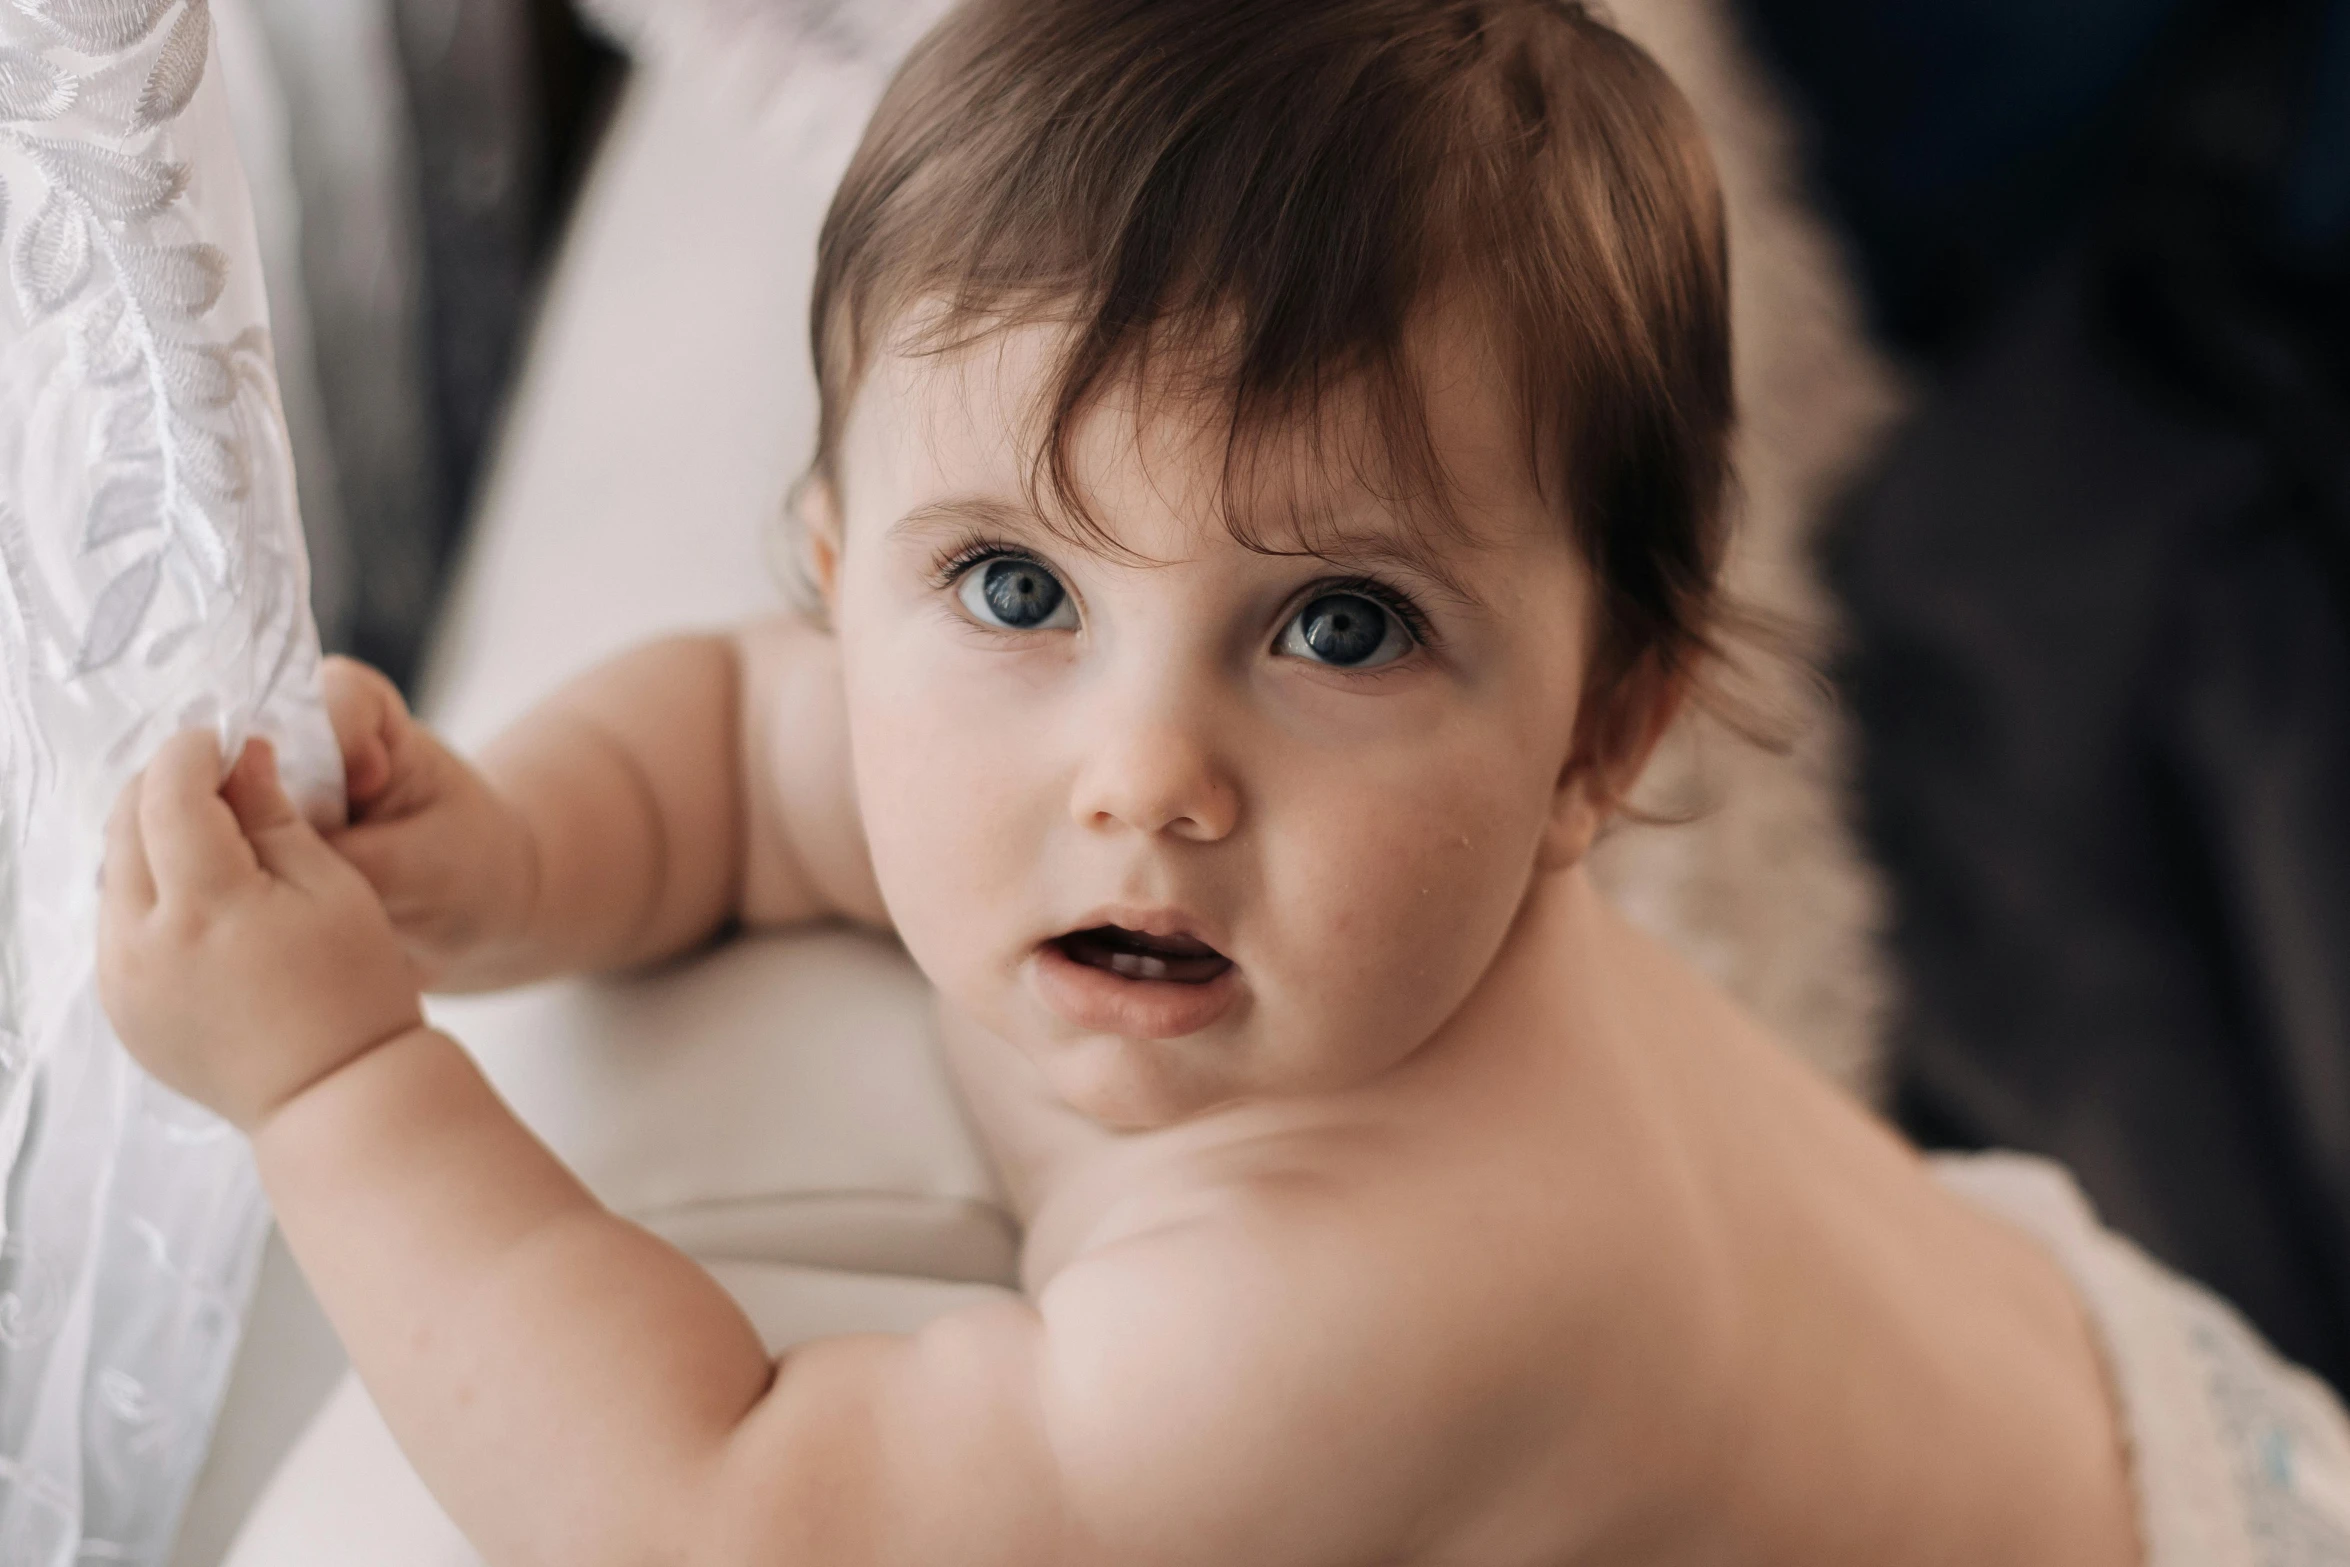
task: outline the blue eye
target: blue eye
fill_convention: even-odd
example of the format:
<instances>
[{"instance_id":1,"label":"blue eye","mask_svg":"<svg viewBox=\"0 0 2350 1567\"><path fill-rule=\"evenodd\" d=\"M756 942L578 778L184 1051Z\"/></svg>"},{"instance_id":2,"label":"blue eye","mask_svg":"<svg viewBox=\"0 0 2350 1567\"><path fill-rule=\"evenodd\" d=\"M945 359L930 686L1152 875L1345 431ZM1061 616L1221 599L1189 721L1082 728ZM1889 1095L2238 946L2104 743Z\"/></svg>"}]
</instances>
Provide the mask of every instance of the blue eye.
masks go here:
<instances>
[{"instance_id":1,"label":"blue eye","mask_svg":"<svg viewBox=\"0 0 2350 1567\"><path fill-rule=\"evenodd\" d=\"M1040 562L1020 556L995 556L964 572L957 585L957 597L966 610L984 624L1011 630L1066 629L1076 627L1075 607L1061 581Z\"/></svg>"},{"instance_id":2,"label":"blue eye","mask_svg":"<svg viewBox=\"0 0 2350 1567\"><path fill-rule=\"evenodd\" d=\"M1358 593L1334 592L1311 600L1284 628L1275 651L1337 667L1357 669L1375 667L1392 662L1409 652L1413 641L1395 614L1374 600Z\"/></svg>"}]
</instances>

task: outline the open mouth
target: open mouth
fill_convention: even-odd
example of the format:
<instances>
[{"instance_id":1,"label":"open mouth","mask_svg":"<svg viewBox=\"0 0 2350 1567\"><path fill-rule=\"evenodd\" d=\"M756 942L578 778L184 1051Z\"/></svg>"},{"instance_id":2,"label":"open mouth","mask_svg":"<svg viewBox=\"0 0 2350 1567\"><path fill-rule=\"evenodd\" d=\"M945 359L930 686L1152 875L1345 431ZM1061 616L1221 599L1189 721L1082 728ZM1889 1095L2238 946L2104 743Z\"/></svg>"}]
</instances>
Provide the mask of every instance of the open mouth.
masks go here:
<instances>
[{"instance_id":1,"label":"open mouth","mask_svg":"<svg viewBox=\"0 0 2350 1567\"><path fill-rule=\"evenodd\" d=\"M1074 963L1129 979L1196 985L1208 984L1231 969L1232 961L1201 941L1185 936L1153 936L1110 924L1072 932L1055 939L1051 944Z\"/></svg>"},{"instance_id":2,"label":"open mouth","mask_svg":"<svg viewBox=\"0 0 2350 1567\"><path fill-rule=\"evenodd\" d=\"M1240 965L1194 935L1149 933L1114 922L1067 932L1042 943L1024 970L1038 1000L1063 1023L1087 1035L1114 1035L1129 1040L1171 1040L1200 1033L1230 1018L1248 1000Z\"/></svg>"}]
</instances>

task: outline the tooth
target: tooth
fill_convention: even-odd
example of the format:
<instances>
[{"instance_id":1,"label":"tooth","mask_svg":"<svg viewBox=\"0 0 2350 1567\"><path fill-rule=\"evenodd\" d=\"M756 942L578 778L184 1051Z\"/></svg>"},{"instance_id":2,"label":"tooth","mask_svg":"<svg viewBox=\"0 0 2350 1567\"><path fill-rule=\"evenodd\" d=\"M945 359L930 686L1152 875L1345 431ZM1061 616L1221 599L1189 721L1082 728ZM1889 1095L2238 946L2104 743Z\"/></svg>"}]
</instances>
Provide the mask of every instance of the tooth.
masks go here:
<instances>
[{"instance_id":1,"label":"tooth","mask_svg":"<svg viewBox=\"0 0 2350 1567\"><path fill-rule=\"evenodd\" d=\"M1169 965L1164 959L1144 954L1115 952L1109 955L1111 970L1125 977L1144 979L1164 979L1169 971Z\"/></svg>"}]
</instances>

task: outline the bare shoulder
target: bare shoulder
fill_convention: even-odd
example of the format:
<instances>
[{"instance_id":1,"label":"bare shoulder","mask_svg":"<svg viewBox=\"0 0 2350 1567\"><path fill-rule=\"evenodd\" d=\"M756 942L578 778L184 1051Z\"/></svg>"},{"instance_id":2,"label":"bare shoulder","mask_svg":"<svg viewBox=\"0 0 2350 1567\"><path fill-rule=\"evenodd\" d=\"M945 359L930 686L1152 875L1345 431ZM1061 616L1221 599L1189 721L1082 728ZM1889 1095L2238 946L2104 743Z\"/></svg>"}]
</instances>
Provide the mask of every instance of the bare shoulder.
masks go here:
<instances>
[{"instance_id":1,"label":"bare shoulder","mask_svg":"<svg viewBox=\"0 0 2350 1567\"><path fill-rule=\"evenodd\" d=\"M721 1559L1000 1563L1007 1567L1336 1567L1365 1561L1554 1560L1563 1463L1556 1332L1542 1326L1546 1290L1520 1263L1541 1248L1493 1232L1426 1163L1452 1163L1416 1138L1351 1131L1248 1139L1193 1148L1098 1214L1093 1240L1026 1299L999 1300L949 1316L909 1337L823 1340L788 1353L728 1466ZM1396 1200L1409 1187L1439 1194L1418 1205Z\"/></svg>"},{"instance_id":2,"label":"bare shoulder","mask_svg":"<svg viewBox=\"0 0 2350 1567\"><path fill-rule=\"evenodd\" d=\"M905 1338L867 1336L816 1341L783 1356L773 1387L739 1433L709 1524L716 1559L863 1563L952 1561L1006 1567L1310 1567L1442 1557L1446 1506L1474 1490L1468 1479L1507 1450L1500 1433L1461 1413L1478 1402L1430 1371L1443 1357L1421 1352L1337 1247L1299 1268L1283 1266L1231 1215L1205 1215L1093 1253L1061 1274L1038 1301L1006 1300L963 1309Z\"/></svg>"},{"instance_id":3,"label":"bare shoulder","mask_svg":"<svg viewBox=\"0 0 2350 1567\"><path fill-rule=\"evenodd\" d=\"M750 623L734 633L741 664L740 763L743 770L746 858L740 914L752 926L774 926L825 918L845 918L885 928L888 922L872 872L853 788L837 644L827 631L798 614L784 613Z\"/></svg>"},{"instance_id":4,"label":"bare shoulder","mask_svg":"<svg viewBox=\"0 0 2350 1567\"><path fill-rule=\"evenodd\" d=\"M1466 1277L1437 1247L1416 1242L1417 1224L1384 1222L1343 1177L1286 1175L1202 1192L1164 1223L1079 1257L1040 1292L1048 1420L1073 1496L1085 1499L1104 1535L1136 1543L1146 1559L1306 1563L1409 1559L1398 1543L1459 1531L1540 1418L1518 1334L1483 1331L1498 1279Z\"/></svg>"}]
</instances>

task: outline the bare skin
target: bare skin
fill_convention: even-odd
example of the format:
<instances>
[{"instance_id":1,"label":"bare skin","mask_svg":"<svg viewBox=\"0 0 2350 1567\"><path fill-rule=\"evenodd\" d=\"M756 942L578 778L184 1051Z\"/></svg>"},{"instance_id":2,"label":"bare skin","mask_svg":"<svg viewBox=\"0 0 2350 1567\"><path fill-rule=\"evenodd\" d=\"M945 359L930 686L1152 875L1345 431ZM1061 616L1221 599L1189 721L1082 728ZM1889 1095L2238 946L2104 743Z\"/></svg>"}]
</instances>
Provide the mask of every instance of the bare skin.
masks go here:
<instances>
[{"instance_id":1,"label":"bare skin","mask_svg":"<svg viewBox=\"0 0 2350 1567\"><path fill-rule=\"evenodd\" d=\"M2125 1466L2094 1346L2064 1279L2036 1248L1939 1191L1913 1153L1594 894L1581 863L1632 757L1578 755L1572 719L1589 628L1585 571L1508 457L1515 427L1460 342L1433 355L1439 440L1463 485L1476 536L1439 562L1413 560L1414 525L1303 461L1275 477L1338 521L1309 554L1263 555L1231 541L1203 502L1200 432L1172 415L1096 416L1081 453L1091 498L1131 557L1070 544L1020 505L1021 425L1049 342L1018 333L959 361L884 359L858 400L838 495L820 491L808 520L834 632L785 621L645 647L573 683L471 765L442 747L370 670L329 667L357 823L326 843L292 814L259 747L227 777L207 736L175 738L125 796L112 825L101 963L108 1010L148 1067L250 1131L284 1229L390 1423L431 1487L491 1561L1075 1564L2127 1563L2136 1559ZM957 1314L916 1335L819 1341L769 1363L739 1311L689 1260L596 1206L417 1012L418 987L483 988L688 950L734 918L761 927L843 918L896 930L938 988L950 1058L1026 1224L1022 1300ZM1371 656L1333 663L1304 631L1312 605L1369 583L1404 603ZM1032 624L1002 623L1001 602L1050 602ZM1037 574L988 598L989 571ZM1106 925L1146 938L1105 953Z\"/></svg>"}]
</instances>

